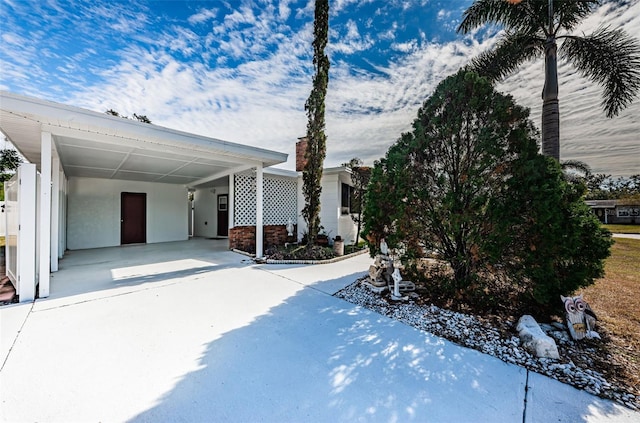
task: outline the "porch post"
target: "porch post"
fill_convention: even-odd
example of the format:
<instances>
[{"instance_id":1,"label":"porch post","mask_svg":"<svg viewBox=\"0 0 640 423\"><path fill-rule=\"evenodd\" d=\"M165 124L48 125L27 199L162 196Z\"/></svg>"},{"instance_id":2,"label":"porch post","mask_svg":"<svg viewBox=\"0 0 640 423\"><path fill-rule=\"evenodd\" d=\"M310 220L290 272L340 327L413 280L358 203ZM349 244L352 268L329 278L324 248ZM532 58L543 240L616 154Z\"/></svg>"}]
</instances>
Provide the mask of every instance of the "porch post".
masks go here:
<instances>
[{"instance_id":1,"label":"porch post","mask_svg":"<svg viewBox=\"0 0 640 423\"><path fill-rule=\"evenodd\" d=\"M40 206L39 239L39 246L37 247L39 252L39 294L40 298L48 297L50 289L51 245L51 204L52 162L52 136L50 132L41 132L41 165Z\"/></svg>"},{"instance_id":2,"label":"porch post","mask_svg":"<svg viewBox=\"0 0 640 423\"><path fill-rule=\"evenodd\" d=\"M263 170L262 163L256 166L256 258L263 258Z\"/></svg>"},{"instance_id":3,"label":"porch post","mask_svg":"<svg viewBox=\"0 0 640 423\"><path fill-rule=\"evenodd\" d=\"M234 211L235 199L235 174L231 173L228 177L229 178L228 211L228 229L231 230L235 225Z\"/></svg>"},{"instance_id":4,"label":"porch post","mask_svg":"<svg viewBox=\"0 0 640 423\"><path fill-rule=\"evenodd\" d=\"M50 268L51 272L58 272L58 259L59 255L58 251L59 239L59 232L60 228L59 221L59 209L60 187L60 162L59 158L52 158L52 178L51 201L51 229L50 252L50 257L51 263Z\"/></svg>"}]
</instances>

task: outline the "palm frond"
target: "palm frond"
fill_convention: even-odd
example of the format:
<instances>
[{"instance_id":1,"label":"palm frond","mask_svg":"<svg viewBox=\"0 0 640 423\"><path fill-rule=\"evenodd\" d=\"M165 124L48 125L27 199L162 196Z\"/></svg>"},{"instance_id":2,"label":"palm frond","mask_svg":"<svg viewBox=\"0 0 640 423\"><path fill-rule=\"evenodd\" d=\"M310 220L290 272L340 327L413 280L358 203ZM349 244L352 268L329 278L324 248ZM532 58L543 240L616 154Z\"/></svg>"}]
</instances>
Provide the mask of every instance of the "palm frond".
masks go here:
<instances>
[{"instance_id":1,"label":"palm frond","mask_svg":"<svg viewBox=\"0 0 640 423\"><path fill-rule=\"evenodd\" d=\"M630 104L637 95L640 88L640 44L637 39L631 37L622 30L611 30L607 27L596 30L592 35L579 37L575 36L567 36L560 50L561 54L569 61L586 77L604 87L602 105L607 117L613 117Z\"/></svg>"},{"instance_id":2,"label":"palm frond","mask_svg":"<svg viewBox=\"0 0 640 423\"><path fill-rule=\"evenodd\" d=\"M595 8L600 5L601 0L557 1L554 2L554 14L557 18L558 23L558 27L570 32L588 16L592 13Z\"/></svg>"},{"instance_id":3,"label":"palm frond","mask_svg":"<svg viewBox=\"0 0 640 423\"><path fill-rule=\"evenodd\" d=\"M463 19L456 31L460 33L467 33L486 24L499 24L503 26L507 29L518 31L529 31L535 28L536 30L545 31L548 14L547 9L548 0L522 0L521 2L513 4L505 0L476 0L463 14Z\"/></svg>"},{"instance_id":4,"label":"palm frond","mask_svg":"<svg viewBox=\"0 0 640 423\"><path fill-rule=\"evenodd\" d=\"M492 81L498 81L511 74L523 63L542 55L544 50L543 47L544 39L538 37L534 34L526 33L518 33L516 34L508 34L501 38L494 49L482 53L476 58L471 61L470 68Z\"/></svg>"},{"instance_id":5,"label":"palm frond","mask_svg":"<svg viewBox=\"0 0 640 423\"><path fill-rule=\"evenodd\" d=\"M581 173L584 175L588 175L591 173L591 169L589 165L583 161L575 160L566 160L561 162L561 167L564 172L571 171Z\"/></svg>"}]
</instances>

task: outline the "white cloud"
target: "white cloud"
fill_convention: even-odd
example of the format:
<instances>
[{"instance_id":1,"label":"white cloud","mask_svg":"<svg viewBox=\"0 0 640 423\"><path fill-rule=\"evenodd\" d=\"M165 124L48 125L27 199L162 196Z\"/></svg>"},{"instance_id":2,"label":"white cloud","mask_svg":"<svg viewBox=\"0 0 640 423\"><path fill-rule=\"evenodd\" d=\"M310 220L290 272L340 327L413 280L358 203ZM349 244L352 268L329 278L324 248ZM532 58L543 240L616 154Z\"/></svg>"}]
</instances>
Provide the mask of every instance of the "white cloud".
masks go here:
<instances>
[{"instance_id":1,"label":"white cloud","mask_svg":"<svg viewBox=\"0 0 640 423\"><path fill-rule=\"evenodd\" d=\"M24 94L43 97L35 81L49 87L49 98L99 111L112 108L126 115L145 114L156 124L227 140L289 153L288 168L293 168L295 140L305 133L307 120L303 106L311 89L312 72L311 49L313 18L313 0L295 3L285 0L275 0L257 9L244 4L231 10L222 4L218 8L202 9L181 26L174 23L160 32L151 32L143 9L125 11L100 5L77 11L79 23L92 22L83 30L96 33L77 56L63 57L56 47L67 41L44 30L29 34L8 30L1 31L0 55L14 59L2 62L3 78L21 82ZM400 25L394 20L388 21L386 30L371 33L371 21L354 19L333 20L329 51L332 63L327 101L327 166L335 166L357 156L369 163L381 157L402 132L410 130L418 109L440 81L454 72L496 41L481 31L457 41L446 43L428 43L422 29L419 40L405 40L399 37ZM605 118L599 105L600 90L567 67L561 67L561 98L562 158L586 160L595 170L620 175L640 173L640 99L613 121ZM501 89L512 93L518 102L532 108L532 118L539 127L542 83L542 63L530 63L500 85ZM614 13L611 6L605 6L583 25L586 33L599 24L623 26L629 34L640 34L640 1L633 1L626 8ZM379 48L372 38L391 44L396 58L392 63L374 62L357 53ZM132 41L100 62L92 63L90 59L103 52L107 37ZM338 0L331 3L334 14L358 11L362 3L355 0ZM32 10L17 3L15 14L49 13L37 5ZM369 67L365 68L335 58L353 54ZM66 17L54 15L43 18L47 25L60 26ZM392 1L384 7L416 7L416 2ZM305 24L294 32L285 21L294 19ZM48 67L52 63L65 71L53 78ZM118 30L100 29L96 15ZM90 73L74 72L77 67L90 62ZM122 26L126 22L131 23L136 31L128 34Z\"/></svg>"},{"instance_id":2,"label":"white cloud","mask_svg":"<svg viewBox=\"0 0 640 423\"><path fill-rule=\"evenodd\" d=\"M353 54L357 52L363 51L373 46L374 42L368 35L364 37L360 34L358 27L355 21L349 19L345 25L346 33L342 33L331 29L331 43L329 43L327 50L330 52L338 52L346 54Z\"/></svg>"},{"instance_id":3,"label":"white cloud","mask_svg":"<svg viewBox=\"0 0 640 423\"><path fill-rule=\"evenodd\" d=\"M218 13L217 7L212 9L202 9L197 13L193 15L188 18L188 22L193 25L200 24L216 18Z\"/></svg>"}]
</instances>

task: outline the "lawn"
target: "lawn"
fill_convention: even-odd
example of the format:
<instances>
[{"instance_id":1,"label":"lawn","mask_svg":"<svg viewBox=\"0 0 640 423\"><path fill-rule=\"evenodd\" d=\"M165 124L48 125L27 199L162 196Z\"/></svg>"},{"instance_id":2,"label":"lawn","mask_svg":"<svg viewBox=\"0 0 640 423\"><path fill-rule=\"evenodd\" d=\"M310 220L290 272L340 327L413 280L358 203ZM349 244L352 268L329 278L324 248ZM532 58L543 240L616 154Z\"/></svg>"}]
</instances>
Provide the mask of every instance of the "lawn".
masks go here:
<instances>
[{"instance_id":1,"label":"lawn","mask_svg":"<svg viewBox=\"0 0 640 423\"><path fill-rule=\"evenodd\" d=\"M622 377L635 386L640 386L640 240L634 239L616 238L611 250L611 255L607 260L605 266L605 277L597 280L595 284L581 291L588 302L598 317L599 323L610 339L607 348L612 357L613 364L619 369Z\"/></svg>"},{"instance_id":2,"label":"lawn","mask_svg":"<svg viewBox=\"0 0 640 423\"><path fill-rule=\"evenodd\" d=\"M636 234L640 234L640 225L633 225L611 224L604 224L603 227L614 233Z\"/></svg>"}]
</instances>

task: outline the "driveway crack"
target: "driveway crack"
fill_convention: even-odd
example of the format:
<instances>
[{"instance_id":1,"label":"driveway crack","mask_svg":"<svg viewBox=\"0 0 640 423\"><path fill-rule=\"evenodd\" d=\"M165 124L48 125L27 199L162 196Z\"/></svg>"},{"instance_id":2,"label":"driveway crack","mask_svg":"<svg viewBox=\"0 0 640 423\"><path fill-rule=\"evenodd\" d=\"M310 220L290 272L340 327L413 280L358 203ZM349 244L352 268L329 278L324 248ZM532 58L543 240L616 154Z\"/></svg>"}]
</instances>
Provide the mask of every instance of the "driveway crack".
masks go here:
<instances>
[{"instance_id":1,"label":"driveway crack","mask_svg":"<svg viewBox=\"0 0 640 423\"><path fill-rule=\"evenodd\" d=\"M526 423L527 402L528 393L529 391L529 387L528 383L529 381L529 371L530 370L526 369L526 378L524 392L523 414L522 423Z\"/></svg>"}]
</instances>

